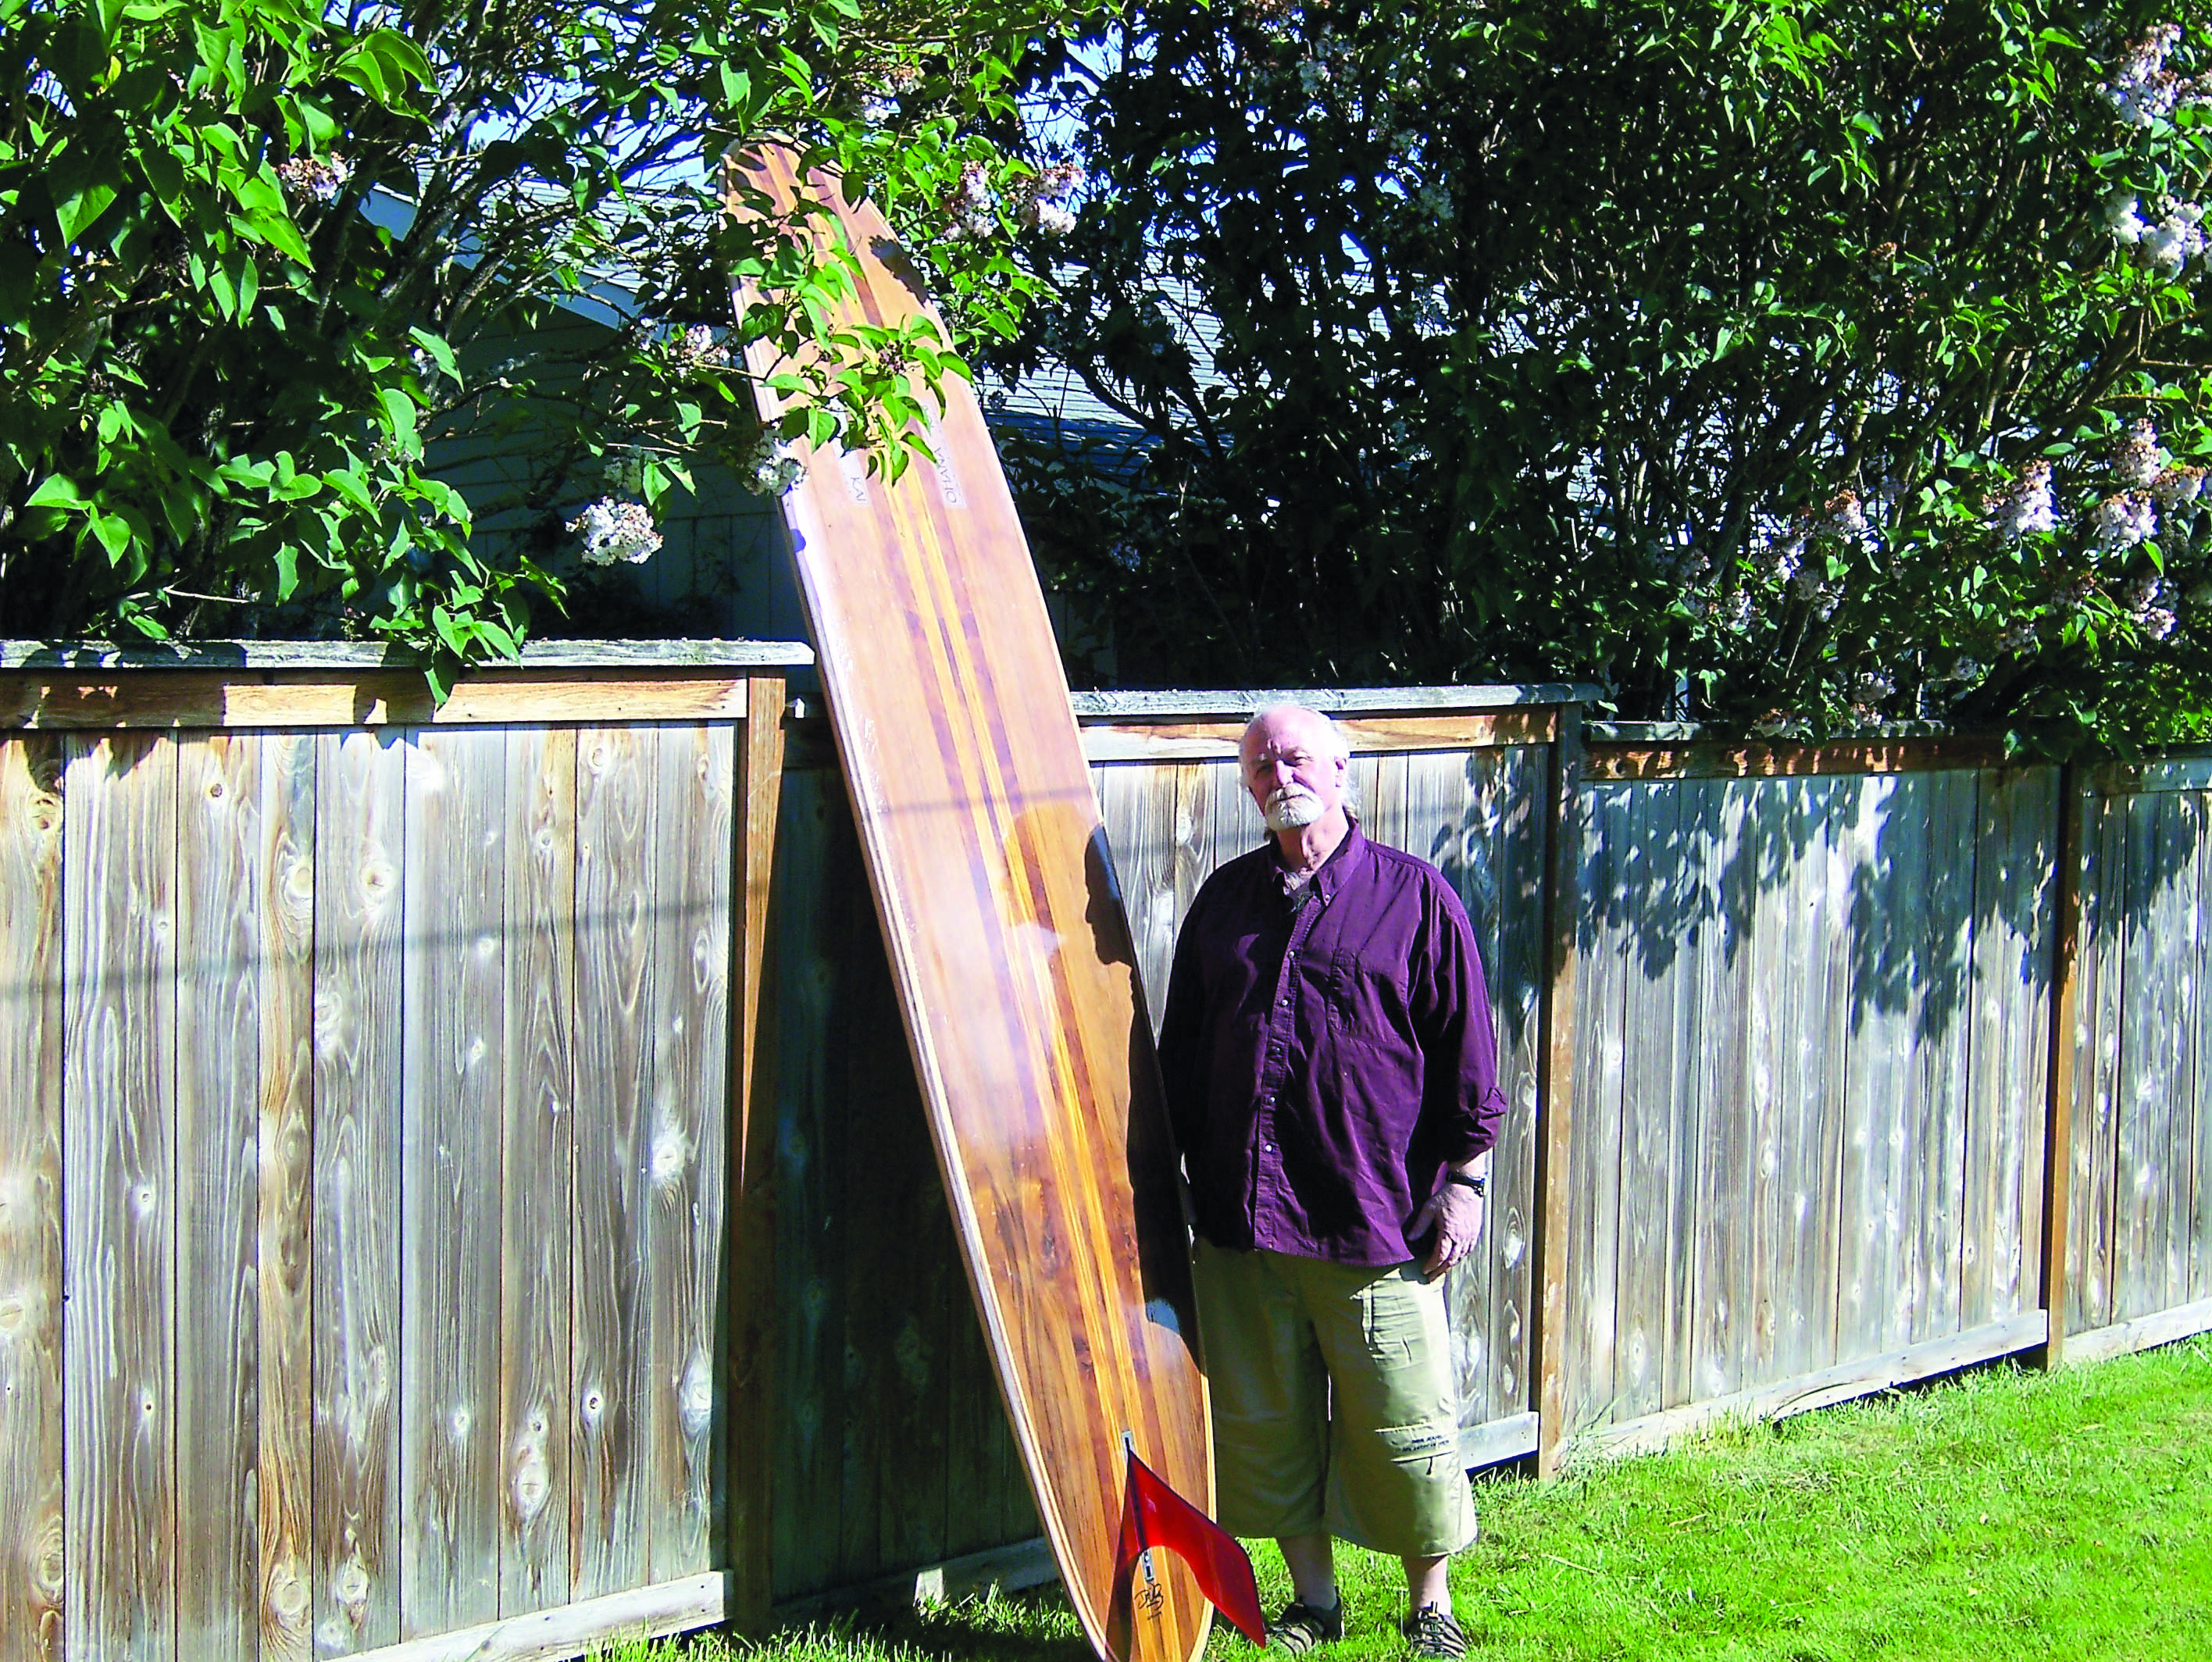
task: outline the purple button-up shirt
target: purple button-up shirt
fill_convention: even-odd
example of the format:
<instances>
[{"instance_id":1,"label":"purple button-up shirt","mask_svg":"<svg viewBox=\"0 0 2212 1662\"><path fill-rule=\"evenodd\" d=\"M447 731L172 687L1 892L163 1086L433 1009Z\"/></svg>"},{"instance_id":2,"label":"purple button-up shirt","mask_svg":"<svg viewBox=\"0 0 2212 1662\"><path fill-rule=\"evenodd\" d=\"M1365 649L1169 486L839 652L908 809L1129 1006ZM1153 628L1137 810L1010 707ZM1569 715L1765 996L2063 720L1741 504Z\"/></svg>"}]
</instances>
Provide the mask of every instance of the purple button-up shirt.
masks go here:
<instances>
[{"instance_id":1,"label":"purple button-up shirt","mask_svg":"<svg viewBox=\"0 0 2212 1662\"><path fill-rule=\"evenodd\" d=\"M1495 1143L1504 1104L1497 1083L1492 1017L1480 960L1463 907L1442 875L1426 861L1369 841L1356 824L1311 881L1314 892L1295 912L1285 900L1272 842L1219 868L1198 892L1178 937L1158 1048L1170 1113L1184 1160L1200 1234L1223 1248L1263 1248L1354 1265L1396 1265L1416 1255L1404 1231L1440 1183L1444 1165L1480 1155Z\"/></svg>"}]
</instances>

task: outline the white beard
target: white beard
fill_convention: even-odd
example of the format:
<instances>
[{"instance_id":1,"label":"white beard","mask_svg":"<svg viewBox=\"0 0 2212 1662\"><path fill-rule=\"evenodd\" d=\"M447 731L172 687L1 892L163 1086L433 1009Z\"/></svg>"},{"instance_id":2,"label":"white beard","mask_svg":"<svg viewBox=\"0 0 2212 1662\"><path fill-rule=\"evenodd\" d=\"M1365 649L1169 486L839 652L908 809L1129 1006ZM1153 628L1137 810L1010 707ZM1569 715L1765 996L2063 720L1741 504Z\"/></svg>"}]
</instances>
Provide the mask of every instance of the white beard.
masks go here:
<instances>
[{"instance_id":1,"label":"white beard","mask_svg":"<svg viewBox=\"0 0 2212 1662\"><path fill-rule=\"evenodd\" d=\"M1300 828L1313 823L1322 817L1323 810L1320 799L1310 792L1286 788L1274 793L1263 808L1263 817L1268 830L1277 833Z\"/></svg>"}]
</instances>

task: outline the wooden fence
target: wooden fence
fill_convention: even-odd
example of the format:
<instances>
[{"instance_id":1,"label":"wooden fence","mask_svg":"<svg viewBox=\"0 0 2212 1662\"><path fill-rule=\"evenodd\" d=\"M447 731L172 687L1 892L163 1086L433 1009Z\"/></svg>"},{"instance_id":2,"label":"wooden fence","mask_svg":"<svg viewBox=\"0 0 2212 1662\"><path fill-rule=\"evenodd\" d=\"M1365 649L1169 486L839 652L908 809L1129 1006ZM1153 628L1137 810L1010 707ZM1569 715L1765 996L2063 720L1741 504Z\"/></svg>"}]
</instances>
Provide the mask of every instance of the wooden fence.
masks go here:
<instances>
[{"instance_id":1,"label":"wooden fence","mask_svg":"<svg viewBox=\"0 0 2212 1662\"><path fill-rule=\"evenodd\" d=\"M787 708L782 676L804 651L706 646L538 653L526 670L475 678L434 716L410 676L295 648L154 671L0 658L0 1657L559 1655L605 1634L802 1614L860 1589L1037 1566L1036 1529L957 1256L848 813L823 723ZM1484 1249L1450 1284L1469 1463L1643 1446L1707 1416L1801 1408L2001 1353L2106 1354L2212 1325L2212 1059L2203 1036L2212 761L2181 757L2137 768L2020 767L1956 742L1735 752L1663 731L1581 733L1569 688L1316 695L1347 721L1370 833L1437 860L1468 903L1491 974L1510 1115ZM1147 989L1157 999L1181 912L1208 870L1258 838L1230 757L1253 695L1078 696Z\"/></svg>"}]
</instances>

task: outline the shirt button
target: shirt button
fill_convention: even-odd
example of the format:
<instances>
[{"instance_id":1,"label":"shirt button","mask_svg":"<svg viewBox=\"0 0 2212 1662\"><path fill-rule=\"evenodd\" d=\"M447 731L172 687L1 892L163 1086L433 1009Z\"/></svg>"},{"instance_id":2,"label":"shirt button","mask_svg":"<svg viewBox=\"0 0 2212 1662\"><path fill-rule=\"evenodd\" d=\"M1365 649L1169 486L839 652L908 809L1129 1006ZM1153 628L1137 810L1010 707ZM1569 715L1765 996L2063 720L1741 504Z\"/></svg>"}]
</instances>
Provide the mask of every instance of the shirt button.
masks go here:
<instances>
[{"instance_id":1,"label":"shirt button","mask_svg":"<svg viewBox=\"0 0 2212 1662\"><path fill-rule=\"evenodd\" d=\"M1275 1145L1271 1143L1263 1143L1263 1150L1271 1155L1276 1152Z\"/></svg>"}]
</instances>

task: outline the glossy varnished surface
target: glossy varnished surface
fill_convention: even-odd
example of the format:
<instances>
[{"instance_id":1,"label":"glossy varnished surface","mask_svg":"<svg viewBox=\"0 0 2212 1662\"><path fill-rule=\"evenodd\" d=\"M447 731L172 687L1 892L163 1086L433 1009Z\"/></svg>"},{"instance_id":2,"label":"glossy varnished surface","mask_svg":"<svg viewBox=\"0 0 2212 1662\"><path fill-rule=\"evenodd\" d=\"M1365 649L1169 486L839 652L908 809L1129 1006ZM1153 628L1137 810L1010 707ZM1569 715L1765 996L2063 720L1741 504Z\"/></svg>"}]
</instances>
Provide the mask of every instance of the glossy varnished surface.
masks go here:
<instances>
[{"instance_id":1,"label":"glossy varnished surface","mask_svg":"<svg viewBox=\"0 0 2212 1662\"><path fill-rule=\"evenodd\" d=\"M808 474L783 500L821 667L941 1165L983 1323L1043 1521L1086 1632L1101 1643L1121 1499L1123 1435L1181 1492L1211 1510L1212 1474L1184 1246L1152 1044L1127 930L1050 625L1009 494L972 393L957 384L932 439L940 464L916 464L894 483L841 453L801 455ZM898 325L925 309L881 216L815 175L805 193L830 203L861 275L853 320ZM1203 1643L1206 1609L1179 1562L1158 1566L1160 1598L1138 1623L1137 1655L1181 1660ZM788 155L769 154L747 179L778 204L800 191Z\"/></svg>"}]
</instances>

